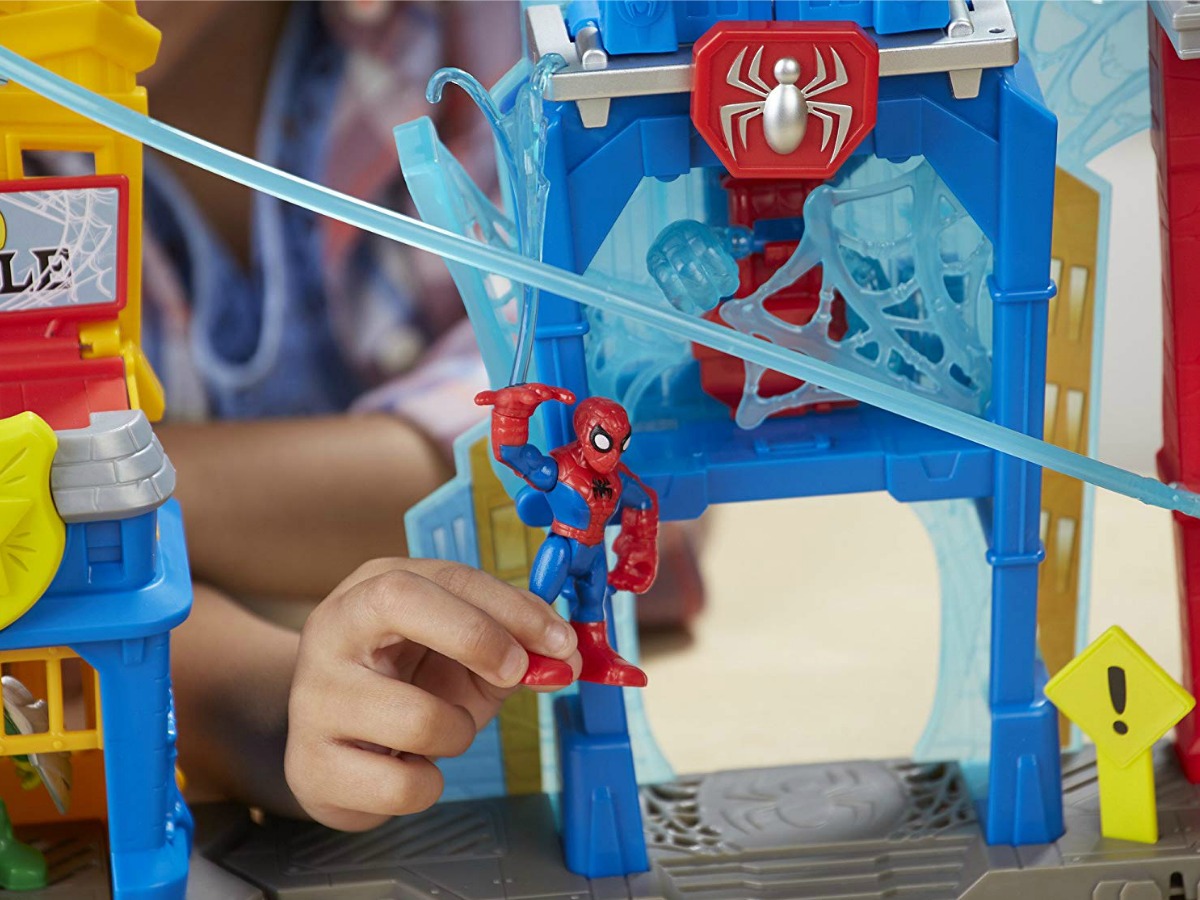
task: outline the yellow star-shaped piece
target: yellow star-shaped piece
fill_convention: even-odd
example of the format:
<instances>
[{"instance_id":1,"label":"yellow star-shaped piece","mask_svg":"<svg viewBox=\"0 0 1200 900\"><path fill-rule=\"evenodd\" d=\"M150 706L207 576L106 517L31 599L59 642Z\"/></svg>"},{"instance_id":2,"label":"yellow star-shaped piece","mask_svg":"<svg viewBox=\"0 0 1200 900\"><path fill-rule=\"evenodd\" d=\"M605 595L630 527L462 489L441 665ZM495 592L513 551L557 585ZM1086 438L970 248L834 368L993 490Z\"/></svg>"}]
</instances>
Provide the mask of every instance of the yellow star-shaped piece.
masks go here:
<instances>
[{"instance_id":1,"label":"yellow star-shaped piece","mask_svg":"<svg viewBox=\"0 0 1200 900\"><path fill-rule=\"evenodd\" d=\"M4 547L14 536L22 521L27 515L33 504L31 499L17 497L0 497L0 547ZM0 596L7 594L10 590L4 560L0 557Z\"/></svg>"},{"instance_id":2,"label":"yellow star-shaped piece","mask_svg":"<svg viewBox=\"0 0 1200 900\"><path fill-rule=\"evenodd\" d=\"M0 497L0 543L6 542L14 533L26 515L33 504L32 500L26 498L12 497Z\"/></svg>"},{"instance_id":3,"label":"yellow star-shaped piece","mask_svg":"<svg viewBox=\"0 0 1200 900\"><path fill-rule=\"evenodd\" d=\"M50 488L50 471L57 445L54 433L45 422L31 412L0 420L0 628L6 627L26 612L43 594L58 570L65 544L65 527L54 506Z\"/></svg>"}]
</instances>

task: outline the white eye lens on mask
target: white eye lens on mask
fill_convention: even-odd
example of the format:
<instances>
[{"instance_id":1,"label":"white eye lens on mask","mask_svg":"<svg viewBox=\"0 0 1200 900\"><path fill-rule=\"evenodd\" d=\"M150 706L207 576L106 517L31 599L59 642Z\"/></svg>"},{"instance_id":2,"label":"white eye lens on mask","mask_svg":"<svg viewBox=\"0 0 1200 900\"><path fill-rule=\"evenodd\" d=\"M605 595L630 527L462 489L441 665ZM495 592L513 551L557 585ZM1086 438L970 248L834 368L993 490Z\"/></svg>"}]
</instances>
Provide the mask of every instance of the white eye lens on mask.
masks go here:
<instances>
[{"instance_id":1,"label":"white eye lens on mask","mask_svg":"<svg viewBox=\"0 0 1200 900\"><path fill-rule=\"evenodd\" d=\"M612 440L605 432L598 430L592 434L592 444L599 451L606 452L612 448Z\"/></svg>"}]
</instances>

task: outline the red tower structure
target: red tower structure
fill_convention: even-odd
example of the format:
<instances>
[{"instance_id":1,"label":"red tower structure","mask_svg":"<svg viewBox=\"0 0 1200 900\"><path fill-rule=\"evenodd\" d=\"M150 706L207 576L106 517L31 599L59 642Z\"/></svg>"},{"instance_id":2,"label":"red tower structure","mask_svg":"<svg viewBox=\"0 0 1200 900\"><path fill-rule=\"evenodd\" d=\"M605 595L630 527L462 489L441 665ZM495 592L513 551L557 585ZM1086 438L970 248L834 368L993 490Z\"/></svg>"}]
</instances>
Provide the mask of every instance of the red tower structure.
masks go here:
<instances>
[{"instance_id":1,"label":"red tower structure","mask_svg":"<svg viewBox=\"0 0 1200 900\"><path fill-rule=\"evenodd\" d=\"M1188 59L1192 52L1176 48L1180 33L1151 14L1149 47L1152 108L1151 135L1157 158L1162 264L1163 320L1163 405L1164 443L1158 457L1159 475L1165 483L1178 483L1193 491L1200 489L1200 58ZM1195 696L1200 689L1200 520L1175 513L1175 526L1183 639L1183 685ZM1185 772L1191 782L1200 782L1200 724L1194 711L1177 728L1177 748Z\"/></svg>"}]
</instances>

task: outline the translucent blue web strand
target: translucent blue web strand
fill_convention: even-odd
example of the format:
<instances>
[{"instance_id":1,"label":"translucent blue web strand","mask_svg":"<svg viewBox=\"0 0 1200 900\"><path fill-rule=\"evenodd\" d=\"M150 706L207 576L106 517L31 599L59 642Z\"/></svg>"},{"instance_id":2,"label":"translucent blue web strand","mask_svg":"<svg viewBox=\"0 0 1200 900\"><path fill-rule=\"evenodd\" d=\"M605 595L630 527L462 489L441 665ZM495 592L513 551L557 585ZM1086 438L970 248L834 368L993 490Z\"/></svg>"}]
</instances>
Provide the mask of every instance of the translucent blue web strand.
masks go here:
<instances>
[{"instance_id":1,"label":"translucent blue web strand","mask_svg":"<svg viewBox=\"0 0 1200 900\"><path fill-rule=\"evenodd\" d=\"M830 364L699 319L694 319L664 306L660 296L644 291L617 292L567 271L456 235L288 174L192 136L105 99L0 46L0 74L73 111L151 147L272 196L402 243L601 309L620 314L633 321L818 385L1025 461L1074 477L1151 505L1200 518L1200 495L1075 453Z\"/></svg>"},{"instance_id":2,"label":"translucent blue web strand","mask_svg":"<svg viewBox=\"0 0 1200 900\"><path fill-rule=\"evenodd\" d=\"M440 103L446 84L455 84L468 95L487 120L498 148L498 157L516 231L515 237L518 252L527 258L538 260L542 258L546 200L550 187L543 174L546 124L542 111L542 100L552 73L566 64L560 55L548 53L534 67L529 80L518 92L513 114L515 121L510 131L490 94L475 77L458 68L448 67L436 71L427 85L426 98L430 103ZM510 385L526 382L531 364L540 294L534 285L523 284L514 357L509 380Z\"/></svg>"}]
</instances>

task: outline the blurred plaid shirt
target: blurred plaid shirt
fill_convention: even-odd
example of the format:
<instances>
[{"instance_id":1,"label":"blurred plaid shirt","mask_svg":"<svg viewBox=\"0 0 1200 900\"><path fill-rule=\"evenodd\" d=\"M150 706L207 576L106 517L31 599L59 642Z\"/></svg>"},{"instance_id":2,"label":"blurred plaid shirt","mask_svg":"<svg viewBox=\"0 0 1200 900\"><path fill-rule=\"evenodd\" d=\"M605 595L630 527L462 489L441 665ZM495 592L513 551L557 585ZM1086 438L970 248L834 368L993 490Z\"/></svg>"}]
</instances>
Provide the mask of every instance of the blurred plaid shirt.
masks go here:
<instances>
[{"instance_id":1,"label":"blurred plaid shirt","mask_svg":"<svg viewBox=\"0 0 1200 900\"><path fill-rule=\"evenodd\" d=\"M387 410L411 420L444 445L481 415L470 399L487 380L459 298L441 260L259 194L254 199L251 266L244 270L207 224L188 195L153 157L147 160L144 303L146 351L166 387L170 418L239 418L328 413L348 409ZM496 191L492 142L482 115L457 91L433 108L423 99L427 80L441 65L458 65L491 85L516 61L520 51L517 6L506 2L294 3L275 54L256 149L261 161L340 191L410 214L414 213L401 177L391 129L422 114L432 116L444 141L485 191Z\"/></svg>"}]
</instances>

